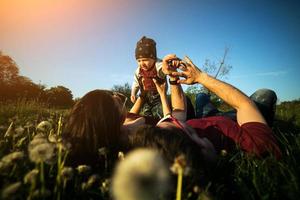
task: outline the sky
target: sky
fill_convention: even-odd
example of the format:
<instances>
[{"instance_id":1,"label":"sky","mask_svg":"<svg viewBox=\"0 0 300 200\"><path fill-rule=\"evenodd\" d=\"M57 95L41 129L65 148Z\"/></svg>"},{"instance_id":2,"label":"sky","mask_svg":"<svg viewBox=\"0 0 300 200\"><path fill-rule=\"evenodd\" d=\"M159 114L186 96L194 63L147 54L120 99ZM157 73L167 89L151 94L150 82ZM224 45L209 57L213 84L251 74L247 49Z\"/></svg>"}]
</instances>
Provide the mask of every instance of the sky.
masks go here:
<instances>
[{"instance_id":1,"label":"sky","mask_svg":"<svg viewBox=\"0 0 300 200\"><path fill-rule=\"evenodd\" d=\"M0 0L0 51L12 57L18 65L21 75L29 77L33 82L44 84L48 87L62 85L70 89L75 97L80 97L89 91L97 88L110 89L115 85L132 84L134 72L137 66L134 54L136 43L143 35L154 39L157 44L157 55L161 58L170 53L175 53L179 58L188 55L200 69L208 58L218 65L223 56L225 47L229 48L225 63L232 68L225 81L237 87L248 95L252 94L256 89L263 88L273 89L281 102L300 98L300 2L296 0L196 0L49 0Z\"/></svg>"}]
</instances>

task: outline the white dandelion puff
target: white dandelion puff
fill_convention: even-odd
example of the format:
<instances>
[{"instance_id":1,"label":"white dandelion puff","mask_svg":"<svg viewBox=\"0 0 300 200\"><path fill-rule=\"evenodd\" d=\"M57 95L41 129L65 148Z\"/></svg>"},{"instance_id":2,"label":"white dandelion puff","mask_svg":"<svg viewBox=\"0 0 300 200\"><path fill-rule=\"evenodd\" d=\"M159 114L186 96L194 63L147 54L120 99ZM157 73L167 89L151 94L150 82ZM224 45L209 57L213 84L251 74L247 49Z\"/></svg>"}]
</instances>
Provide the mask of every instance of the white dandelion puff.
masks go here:
<instances>
[{"instance_id":1,"label":"white dandelion puff","mask_svg":"<svg viewBox=\"0 0 300 200\"><path fill-rule=\"evenodd\" d=\"M80 166L76 166L78 167L76 168L79 174L84 175L86 175L90 173L91 171L91 167L87 165L78 165Z\"/></svg>"},{"instance_id":2,"label":"white dandelion puff","mask_svg":"<svg viewBox=\"0 0 300 200\"><path fill-rule=\"evenodd\" d=\"M22 126L18 126L20 127L15 128L14 132L15 130L15 134L14 137L18 137L22 136L25 130Z\"/></svg>"},{"instance_id":3,"label":"white dandelion puff","mask_svg":"<svg viewBox=\"0 0 300 200\"><path fill-rule=\"evenodd\" d=\"M61 175L64 180L71 180L73 178L74 172L73 168L71 167L63 167L62 172L61 170Z\"/></svg>"},{"instance_id":4,"label":"white dandelion puff","mask_svg":"<svg viewBox=\"0 0 300 200\"><path fill-rule=\"evenodd\" d=\"M128 154L124 160L119 163L113 176L112 183L112 189L113 195L116 200L153 200L158 199L164 194L168 191L169 173L167 167L165 163L161 157L156 151L147 149L138 149Z\"/></svg>"},{"instance_id":5,"label":"white dandelion puff","mask_svg":"<svg viewBox=\"0 0 300 200\"><path fill-rule=\"evenodd\" d=\"M37 132L39 132L48 133L52 128L52 124L50 122L46 121L43 121L39 123L36 128Z\"/></svg>"},{"instance_id":6,"label":"white dandelion puff","mask_svg":"<svg viewBox=\"0 0 300 200\"><path fill-rule=\"evenodd\" d=\"M31 161L36 163L45 162L48 164L54 164L52 163L56 160L54 159L55 153L55 147L54 145L47 142L48 143L44 143L36 145L36 146L29 150L29 157Z\"/></svg>"}]
</instances>

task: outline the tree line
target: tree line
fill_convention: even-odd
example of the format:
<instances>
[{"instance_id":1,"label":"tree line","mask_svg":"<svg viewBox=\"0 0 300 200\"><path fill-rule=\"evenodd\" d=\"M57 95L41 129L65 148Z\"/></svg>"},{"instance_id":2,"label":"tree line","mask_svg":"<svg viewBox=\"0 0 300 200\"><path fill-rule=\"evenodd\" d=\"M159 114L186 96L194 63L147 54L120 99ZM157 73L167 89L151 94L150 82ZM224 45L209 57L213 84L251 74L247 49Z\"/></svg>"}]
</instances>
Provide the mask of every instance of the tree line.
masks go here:
<instances>
[{"instance_id":1,"label":"tree line","mask_svg":"<svg viewBox=\"0 0 300 200\"><path fill-rule=\"evenodd\" d=\"M41 102L51 106L65 108L72 106L74 102L73 97L71 90L63 86L58 86L47 89L45 85L39 84L34 83L31 79L25 76L20 75L18 66L14 60L9 56L4 54L0 50L0 101L3 102L22 100L33 100Z\"/></svg>"}]
</instances>

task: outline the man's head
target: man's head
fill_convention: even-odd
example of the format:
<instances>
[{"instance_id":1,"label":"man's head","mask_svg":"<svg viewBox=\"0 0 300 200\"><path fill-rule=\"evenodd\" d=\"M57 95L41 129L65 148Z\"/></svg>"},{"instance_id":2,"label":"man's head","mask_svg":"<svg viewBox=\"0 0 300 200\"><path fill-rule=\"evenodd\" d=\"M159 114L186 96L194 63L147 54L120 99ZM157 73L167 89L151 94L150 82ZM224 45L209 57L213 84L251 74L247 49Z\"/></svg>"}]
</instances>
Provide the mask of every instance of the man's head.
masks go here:
<instances>
[{"instance_id":1,"label":"man's head","mask_svg":"<svg viewBox=\"0 0 300 200\"><path fill-rule=\"evenodd\" d=\"M138 63L140 67L146 70L147 70L151 69L154 65L157 57L156 52L156 44L154 40L150 38L143 36L137 43L135 51L135 56Z\"/></svg>"}]
</instances>

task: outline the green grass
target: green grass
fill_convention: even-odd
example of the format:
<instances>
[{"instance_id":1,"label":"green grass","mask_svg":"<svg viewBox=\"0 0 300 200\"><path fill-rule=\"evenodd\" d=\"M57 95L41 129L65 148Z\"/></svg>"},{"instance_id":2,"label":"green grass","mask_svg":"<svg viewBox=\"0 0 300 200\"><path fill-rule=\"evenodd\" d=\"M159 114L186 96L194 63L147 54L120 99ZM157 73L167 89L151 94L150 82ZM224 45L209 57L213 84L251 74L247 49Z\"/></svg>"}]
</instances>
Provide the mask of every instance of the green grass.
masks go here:
<instances>
[{"instance_id":1,"label":"green grass","mask_svg":"<svg viewBox=\"0 0 300 200\"><path fill-rule=\"evenodd\" d=\"M91 171L86 173L73 169L73 175L68 178L64 176L64 160L67 152L62 149L59 143L53 143L55 146L54 162L50 164L30 161L28 150L28 146L38 132L36 128L37 124L45 119L53 125L51 129L44 131L46 137L57 133L59 117L67 114L68 110L56 110L35 102L20 101L16 103L5 103L0 105L0 192L1 198L32 199L64 199L68 198L89 199L109 199L109 180L111 175L98 170ZM282 150L283 156L279 161L272 157L260 159L247 155L240 151L230 154L220 156L217 166L209 171L203 179L199 181L196 173L183 178L183 193L182 199L269 199L298 199L300 195L300 179L300 133L299 129L300 123L300 102L292 102L279 105L277 110L275 123L273 129L279 145ZM31 170L38 170L38 174L33 178L31 182L25 181L24 178ZM7 163L7 155L13 152L23 152L24 156L22 157L11 159ZM172 187L173 197L176 192L176 183ZM18 126L24 128L22 133L17 131ZM11 134L7 134L7 129L11 125ZM91 176L96 174L99 176Z\"/></svg>"}]
</instances>

